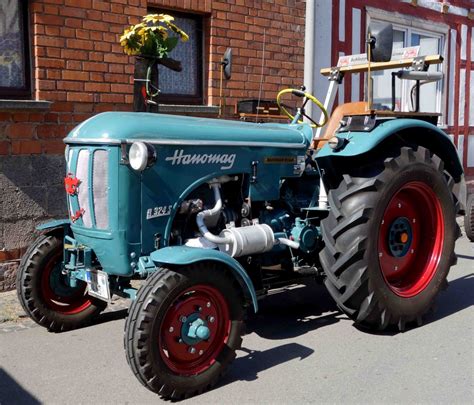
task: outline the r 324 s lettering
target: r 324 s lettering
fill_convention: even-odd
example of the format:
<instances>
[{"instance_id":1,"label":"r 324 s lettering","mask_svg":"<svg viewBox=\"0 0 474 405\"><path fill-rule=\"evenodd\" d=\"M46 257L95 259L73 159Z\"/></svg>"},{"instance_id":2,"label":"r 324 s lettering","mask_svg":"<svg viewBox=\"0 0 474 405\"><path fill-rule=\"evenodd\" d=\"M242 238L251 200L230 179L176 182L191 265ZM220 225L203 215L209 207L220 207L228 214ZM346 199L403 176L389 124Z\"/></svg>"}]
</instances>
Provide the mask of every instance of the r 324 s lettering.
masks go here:
<instances>
[{"instance_id":1,"label":"r 324 s lettering","mask_svg":"<svg viewBox=\"0 0 474 405\"><path fill-rule=\"evenodd\" d=\"M335 110L325 127L325 137L313 133L312 124L301 123L305 104L311 100L327 111L311 94L295 89L281 91L277 100L287 92L303 98L303 104L290 124L261 124L144 113L101 113L83 123L66 137L67 175L65 179L69 218L39 226L42 234L28 250L21 263L17 282L19 298L30 317L51 331L58 332L87 325L104 309L113 293L131 299L124 335L126 357L135 376L149 389L165 398L182 399L212 387L234 358L241 345L245 311L258 311L258 301L273 289L314 279L323 282L341 310L359 326L370 329L405 328L421 322L445 284L449 268L455 263L454 244L460 232L455 219L461 199L455 192L464 176L451 139L435 125L438 116L367 111L365 102L342 105Z\"/></svg>"}]
</instances>

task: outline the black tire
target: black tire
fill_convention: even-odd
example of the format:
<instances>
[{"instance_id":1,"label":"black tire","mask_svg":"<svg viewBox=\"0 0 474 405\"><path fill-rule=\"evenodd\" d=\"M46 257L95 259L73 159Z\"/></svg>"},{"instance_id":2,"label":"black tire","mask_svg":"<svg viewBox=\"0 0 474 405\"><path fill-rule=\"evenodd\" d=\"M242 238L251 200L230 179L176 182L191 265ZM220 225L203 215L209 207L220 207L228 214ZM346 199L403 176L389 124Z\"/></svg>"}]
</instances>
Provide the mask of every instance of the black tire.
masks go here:
<instances>
[{"instance_id":1,"label":"black tire","mask_svg":"<svg viewBox=\"0 0 474 405\"><path fill-rule=\"evenodd\" d=\"M226 269L212 263L202 263L174 270L160 268L148 278L146 284L142 286L130 308L124 331L124 346L128 363L138 380L146 387L166 399L179 400L195 395L211 388L225 371L236 355L235 351L241 347L243 328L243 299L240 286L233 276L227 273ZM203 364L209 364L200 372L173 370L172 351L178 351L181 344L188 353L191 348L186 343L173 343L173 348L166 348L166 338L172 338L176 342L184 335L168 325L176 317L174 311L178 303L182 303L184 291L197 289L190 294L191 303L195 293L196 295L203 286L207 286L223 295L228 309L230 329L226 339L217 351L203 351L202 360L211 355ZM215 336L193 345L197 347L210 341L209 347L214 347ZM200 363L200 352L194 355ZM191 316L187 312L184 316ZM168 332L173 335L167 337ZM184 364L179 366L188 367Z\"/></svg>"},{"instance_id":2,"label":"black tire","mask_svg":"<svg viewBox=\"0 0 474 405\"><path fill-rule=\"evenodd\" d=\"M466 235L471 242L474 242L474 194L472 194L468 196L465 213L464 222L464 226Z\"/></svg>"},{"instance_id":3,"label":"black tire","mask_svg":"<svg viewBox=\"0 0 474 405\"><path fill-rule=\"evenodd\" d=\"M381 330L396 324L400 330L405 330L405 325L414 321L421 325L423 316L431 309L438 294L447 284L446 280L449 269L456 261L454 250L455 241L461 233L455 219L456 209L452 192L454 181L443 169L443 161L420 146L416 151L407 147L402 147L399 155L385 159L377 174L353 177L346 173L337 189L329 191L328 196L331 209L328 217L322 221L322 233L325 246L319 256L326 275L325 285L341 310L362 327ZM421 214L417 224L415 219L406 220L406 212ZM415 198L410 203L410 197L424 198L426 204L415 204ZM426 216L431 208L437 219ZM437 258L431 265L430 258ZM439 232L442 224L445 232ZM393 210L400 207L400 213Z\"/></svg>"},{"instance_id":4,"label":"black tire","mask_svg":"<svg viewBox=\"0 0 474 405\"><path fill-rule=\"evenodd\" d=\"M88 296L85 291L85 283L78 281L78 286L74 289L62 282L63 278L60 274L60 265L63 253L63 239L56 235L42 235L31 245L21 260L17 275L17 290L18 298L24 310L35 322L53 332L60 332L86 326L106 307L106 303ZM54 277L54 286L51 281Z\"/></svg>"}]
</instances>

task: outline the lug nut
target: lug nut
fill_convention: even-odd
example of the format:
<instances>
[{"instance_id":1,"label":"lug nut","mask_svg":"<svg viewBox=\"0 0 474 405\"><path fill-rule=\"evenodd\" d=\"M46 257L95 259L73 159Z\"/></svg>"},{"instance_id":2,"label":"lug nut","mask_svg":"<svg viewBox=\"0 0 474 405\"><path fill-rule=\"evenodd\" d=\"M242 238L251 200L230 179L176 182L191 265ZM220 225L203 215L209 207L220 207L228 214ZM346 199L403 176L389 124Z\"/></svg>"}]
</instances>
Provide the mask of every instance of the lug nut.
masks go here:
<instances>
[{"instance_id":1,"label":"lug nut","mask_svg":"<svg viewBox=\"0 0 474 405\"><path fill-rule=\"evenodd\" d=\"M179 344L183 343L183 339L181 338L179 338L178 341L178 343L181 343Z\"/></svg>"},{"instance_id":2,"label":"lug nut","mask_svg":"<svg viewBox=\"0 0 474 405\"><path fill-rule=\"evenodd\" d=\"M209 300L206 305L207 308L210 308L211 306L211 304Z\"/></svg>"},{"instance_id":3,"label":"lug nut","mask_svg":"<svg viewBox=\"0 0 474 405\"><path fill-rule=\"evenodd\" d=\"M175 329L171 326L168 331L170 332L168 333L172 333L174 330Z\"/></svg>"},{"instance_id":4,"label":"lug nut","mask_svg":"<svg viewBox=\"0 0 474 405\"><path fill-rule=\"evenodd\" d=\"M196 353L196 349L193 347L191 347L188 349L189 353L194 354Z\"/></svg>"},{"instance_id":5,"label":"lug nut","mask_svg":"<svg viewBox=\"0 0 474 405\"><path fill-rule=\"evenodd\" d=\"M395 266L394 269L396 272L398 270L398 266Z\"/></svg>"},{"instance_id":6,"label":"lug nut","mask_svg":"<svg viewBox=\"0 0 474 405\"><path fill-rule=\"evenodd\" d=\"M183 323L185 323L187 319L187 317L183 315L183 316L180 317L180 321Z\"/></svg>"},{"instance_id":7,"label":"lug nut","mask_svg":"<svg viewBox=\"0 0 474 405\"><path fill-rule=\"evenodd\" d=\"M202 311L202 307L199 306L197 309L199 313L200 312Z\"/></svg>"},{"instance_id":8,"label":"lug nut","mask_svg":"<svg viewBox=\"0 0 474 405\"><path fill-rule=\"evenodd\" d=\"M210 323L214 323L215 322L215 318L213 316L209 316L208 319L208 320Z\"/></svg>"},{"instance_id":9,"label":"lug nut","mask_svg":"<svg viewBox=\"0 0 474 405\"><path fill-rule=\"evenodd\" d=\"M200 356L204 353L203 350L200 350L199 353Z\"/></svg>"}]
</instances>

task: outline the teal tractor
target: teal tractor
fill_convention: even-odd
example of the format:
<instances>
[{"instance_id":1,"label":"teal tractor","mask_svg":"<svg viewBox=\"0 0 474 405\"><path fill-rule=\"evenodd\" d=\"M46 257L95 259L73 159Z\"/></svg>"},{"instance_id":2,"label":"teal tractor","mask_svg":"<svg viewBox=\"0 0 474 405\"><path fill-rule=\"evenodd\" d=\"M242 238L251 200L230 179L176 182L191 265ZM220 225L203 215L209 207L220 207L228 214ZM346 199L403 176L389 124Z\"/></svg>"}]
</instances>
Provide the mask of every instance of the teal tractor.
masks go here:
<instances>
[{"instance_id":1,"label":"teal tractor","mask_svg":"<svg viewBox=\"0 0 474 405\"><path fill-rule=\"evenodd\" d=\"M459 206L458 188L464 175L452 142L436 125L436 115L416 112L404 113L367 108L366 102L341 105L328 120L325 136L314 137L312 125L322 125L327 118L325 106L301 89L283 91L303 98L290 124L265 124L143 113L110 112L96 115L75 128L67 137L65 186L69 218L44 224L38 228L42 233L22 258L17 281L18 295L26 312L34 321L55 333L87 325L106 307L113 294L132 299L124 334L126 359L141 384L165 398L182 399L212 387L235 357L241 345L245 310L258 311L258 302L274 289L315 279L323 282L341 310L360 327L372 329L400 328L421 322L445 284L449 268L455 263L454 244L460 232L455 219ZM323 109L323 120L313 124L302 121L307 103L314 101ZM373 62L371 69L393 68L393 62ZM331 76L336 80L352 69L349 65ZM433 59L425 58L424 72Z\"/></svg>"}]
</instances>

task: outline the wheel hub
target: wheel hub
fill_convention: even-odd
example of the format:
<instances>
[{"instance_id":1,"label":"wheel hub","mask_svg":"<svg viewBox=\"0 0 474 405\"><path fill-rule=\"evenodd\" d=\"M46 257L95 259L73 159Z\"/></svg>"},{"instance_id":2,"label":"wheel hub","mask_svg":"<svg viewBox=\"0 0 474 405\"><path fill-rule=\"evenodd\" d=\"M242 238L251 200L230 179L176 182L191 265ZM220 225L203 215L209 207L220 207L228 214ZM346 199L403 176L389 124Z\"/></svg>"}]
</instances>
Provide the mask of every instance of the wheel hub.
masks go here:
<instances>
[{"instance_id":1,"label":"wheel hub","mask_svg":"<svg viewBox=\"0 0 474 405\"><path fill-rule=\"evenodd\" d=\"M394 220L390 226L388 234L388 246L391 254L395 257L403 257L409 252L410 248L413 238L413 233L411 225L409 220L405 217L399 217Z\"/></svg>"},{"instance_id":2,"label":"wheel hub","mask_svg":"<svg viewBox=\"0 0 474 405\"><path fill-rule=\"evenodd\" d=\"M210 338L211 332L208 326L206 321L201 318L199 312L196 312L187 317L181 329L181 338L183 342L189 345L193 345Z\"/></svg>"}]
</instances>

